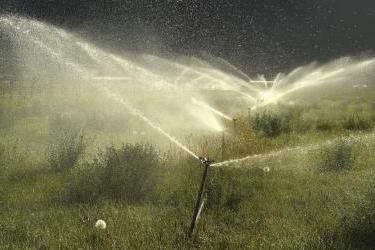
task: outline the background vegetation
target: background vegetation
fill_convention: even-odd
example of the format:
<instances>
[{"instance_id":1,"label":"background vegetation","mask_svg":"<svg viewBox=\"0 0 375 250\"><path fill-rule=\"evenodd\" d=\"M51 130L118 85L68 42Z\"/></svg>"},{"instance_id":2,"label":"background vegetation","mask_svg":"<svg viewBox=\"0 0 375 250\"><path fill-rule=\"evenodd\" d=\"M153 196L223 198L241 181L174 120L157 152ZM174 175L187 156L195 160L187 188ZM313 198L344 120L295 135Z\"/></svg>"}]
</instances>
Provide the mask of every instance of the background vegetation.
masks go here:
<instances>
[{"instance_id":1,"label":"background vegetation","mask_svg":"<svg viewBox=\"0 0 375 250\"><path fill-rule=\"evenodd\" d=\"M329 101L272 106L251 115L239 114L235 126L231 123L226 124L224 155L221 155L221 136L209 134L179 136L195 151L219 160L259 154L250 160L223 167L214 167L210 169L206 192L207 202L196 233L193 239L186 238L202 170L201 164L169 144L160 142L160 138L149 137L144 141L125 128L138 125L118 115L118 111L108 112L105 104L91 105L96 95L64 86L65 99L56 97L63 87L56 85L38 92L37 85L29 89L22 86L2 90L0 103L0 241L3 249L55 249L59 248L136 249L188 249L193 248L238 249L356 249L374 248L375 216L375 188L373 167L375 163L375 136L373 130L375 122L375 110L372 98L357 100L354 94L352 100ZM106 220L107 230L98 230L93 226L98 219Z\"/></svg>"}]
</instances>

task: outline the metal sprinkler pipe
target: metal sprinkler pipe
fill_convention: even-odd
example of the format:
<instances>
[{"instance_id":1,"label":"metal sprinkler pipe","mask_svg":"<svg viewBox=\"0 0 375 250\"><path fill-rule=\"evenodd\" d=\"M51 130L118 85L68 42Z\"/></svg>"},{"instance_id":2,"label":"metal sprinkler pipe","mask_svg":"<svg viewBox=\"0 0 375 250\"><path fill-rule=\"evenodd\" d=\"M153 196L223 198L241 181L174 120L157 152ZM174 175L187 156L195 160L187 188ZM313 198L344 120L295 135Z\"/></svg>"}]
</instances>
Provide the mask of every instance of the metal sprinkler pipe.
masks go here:
<instances>
[{"instance_id":1,"label":"metal sprinkler pipe","mask_svg":"<svg viewBox=\"0 0 375 250\"><path fill-rule=\"evenodd\" d=\"M222 131L221 138L221 160L224 160L225 154L225 131Z\"/></svg>"},{"instance_id":2,"label":"metal sprinkler pipe","mask_svg":"<svg viewBox=\"0 0 375 250\"><path fill-rule=\"evenodd\" d=\"M189 238L191 238L192 237L197 224L198 219L203 207L202 197L205 185L206 179L208 174L208 170L210 166L214 161L213 161L206 157L199 157L199 159L204 166L204 169L199 189L195 206L191 223L188 233Z\"/></svg>"},{"instance_id":3,"label":"metal sprinkler pipe","mask_svg":"<svg viewBox=\"0 0 375 250\"><path fill-rule=\"evenodd\" d=\"M250 127L251 125L251 107L248 107L248 120Z\"/></svg>"},{"instance_id":4,"label":"metal sprinkler pipe","mask_svg":"<svg viewBox=\"0 0 375 250\"><path fill-rule=\"evenodd\" d=\"M238 118L234 118L232 119L233 123L233 129L235 133L237 129L237 124Z\"/></svg>"}]
</instances>

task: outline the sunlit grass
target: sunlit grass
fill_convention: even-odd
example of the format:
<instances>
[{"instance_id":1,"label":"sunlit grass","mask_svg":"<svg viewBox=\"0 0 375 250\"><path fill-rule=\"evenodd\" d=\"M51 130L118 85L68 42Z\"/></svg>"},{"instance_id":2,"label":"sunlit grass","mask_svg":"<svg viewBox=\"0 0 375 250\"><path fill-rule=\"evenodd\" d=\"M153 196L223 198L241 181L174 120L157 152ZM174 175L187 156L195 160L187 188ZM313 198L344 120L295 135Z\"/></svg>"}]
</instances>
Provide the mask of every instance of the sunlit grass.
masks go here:
<instances>
[{"instance_id":1,"label":"sunlit grass","mask_svg":"<svg viewBox=\"0 0 375 250\"><path fill-rule=\"evenodd\" d=\"M352 129L344 126L346 120L355 111L365 115L368 122L373 123L373 111L365 104L344 104L342 110L330 109L328 104L296 107L270 107L277 120L286 112L291 112L288 120L281 121L281 131L268 137L254 127L246 114L240 114L235 128L232 123L226 124L224 158L229 159L250 155L281 151L281 153L252 159L236 165L210 169L207 185L207 203L193 240L186 237L202 171L201 164L188 156L169 143L158 143L162 139L149 134L156 148L151 157L144 157L141 134L132 135L132 130L127 131L127 124L138 124L134 120L121 127L123 119L117 117L118 113L101 114L100 107L90 107L91 100L70 95L68 100L58 100L50 110L39 110L28 116L29 104L17 96L1 100L2 106L6 101L5 116L13 118L0 129L0 193L0 246L11 249L36 248L40 249L77 248L163 249L220 248L291 249L314 248L356 248L374 246L370 236L374 229L374 163L375 140L371 129L356 126ZM87 144L86 151L79 151L80 158L63 171L53 171L47 157L60 142L64 145L62 155L76 154L65 149L75 145L75 140L58 140L56 132L63 128L74 128L84 132ZM194 134L181 138L196 152L221 160L221 135L203 135ZM57 97L35 93L31 102L40 107L47 107ZM130 199L143 184L152 179L152 188L142 193L139 199ZM158 161L158 178L147 178L154 175L148 168L156 157ZM355 143L349 148L337 141L339 137L350 138ZM96 198L92 203L82 199L68 199L72 193L83 194L85 199ZM75 109L75 105L65 106L68 101L85 107L85 113ZM105 230L99 230L95 225L99 219L106 222ZM112 155L98 154L111 145ZM137 167L139 176L130 176L134 172L131 167ZM301 145L301 150L281 150ZM139 138L138 152L131 151ZM100 170L105 170L112 179L106 178ZM134 162L128 160L133 154L138 156ZM55 116L45 117L55 109ZM116 189L117 196L107 195ZM97 116L88 115L92 110ZM301 123L308 126L301 129ZM346 167L341 171L342 162ZM7 109L13 106L17 109Z\"/></svg>"}]
</instances>

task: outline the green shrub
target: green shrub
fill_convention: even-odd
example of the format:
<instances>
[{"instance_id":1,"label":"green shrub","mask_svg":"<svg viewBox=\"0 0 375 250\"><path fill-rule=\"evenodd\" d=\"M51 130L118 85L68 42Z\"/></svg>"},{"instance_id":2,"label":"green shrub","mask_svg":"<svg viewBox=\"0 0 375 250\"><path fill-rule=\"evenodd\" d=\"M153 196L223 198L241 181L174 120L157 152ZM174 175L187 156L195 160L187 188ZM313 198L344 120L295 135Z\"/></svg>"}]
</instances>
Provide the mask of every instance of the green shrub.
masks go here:
<instances>
[{"instance_id":1,"label":"green shrub","mask_svg":"<svg viewBox=\"0 0 375 250\"><path fill-rule=\"evenodd\" d=\"M280 107L280 110L276 111L264 111L260 113L255 114L252 120L252 128L256 131L260 132L267 137L274 137L278 136L283 133L299 132L298 133L306 132L312 125L305 121L301 117L302 112L300 108L286 108Z\"/></svg>"},{"instance_id":2,"label":"green shrub","mask_svg":"<svg viewBox=\"0 0 375 250\"><path fill-rule=\"evenodd\" d=\"M318 119L316 122L316 130L321 131L331 131L334 127L333 121L332 123L331 121L324 119Z\"/></svg>"},{"instance_id":3,"label":"green shrub","mask_svg":"<svg viewBox=\"0 0 375 250\"><path fill-rule=\"evenodd\" d=\"M262 113L257 113L253 119L252 124L254 130L263 133L265 136L270 137L274 137L280 135L282 131L282 122L279 116L270 112L266 112Z\"/></svg>"},{"instance_id":4,"label":"green shrub","mask_svg":"<svg viewBox=\"0 0 375 250\"><path fill-rule=\"evenodd\" d=\"M312 126L308 122L303 119L302 116L303 108L301 107L286 107L284 111L284 108L279 114L281 120L282 126L282 132L284 133L295 132L302 133L307 131Z\"/></svg>"},{"instance_id":5,"label":"green shrub","mask_svg":"<svg viewBox=\"0 0 375 250\"><path fill-rule=\"evenodd\" d=\"M48 162L51 169L56 172L61 172L72 169L77 163L80 158L83 154L85 150L86 146L86 142L83 134L75 132L64 132L55 139L56 141L51 147L48 157Z\"/></svg>"},{"instance_id":6,"label":"green shrub","mask_svg":"<svg viewBox=\"0 0 375 250\"><path fill-rule=\"evenodd\" d=\"M349 170L353 168L355 161L355 156L353 150L354 146L350 141L343 139L338 139L334 143L323 148L319 156L320 160L320 166L321 170L326 171L336 171Z\"/></svg>"},{"instance_id":7,"label":"green shrub","mask_svg":"<svg viewBox=\"0 0 375 250\"><path fill-rule=\"evenodd\" d=\"M372 128L373 126L371 119L365 117L357 114L355 115L353 115L345 120L344 119L343 126L344 128L350 130L368 130Z\"/></svg>"},{"instance_id":8,"label":"green shrub","mask_svg":"<svg viewBox=\"0 0 375 250\"><path fill-rule=\"evenodd\" d=\"M94 202L100 199L108 199L116 201L122 200L132 202L138 202L145 201L155 190L159 174L160 166L159 156L153 146L137 144L133 145L127 144L118 149L112 147L108 147L105 152L100 153L93 163L89 163L84 169L76 172L72 182L68 188L70 200L78 202Z\"/></svg>"}]
</instances>

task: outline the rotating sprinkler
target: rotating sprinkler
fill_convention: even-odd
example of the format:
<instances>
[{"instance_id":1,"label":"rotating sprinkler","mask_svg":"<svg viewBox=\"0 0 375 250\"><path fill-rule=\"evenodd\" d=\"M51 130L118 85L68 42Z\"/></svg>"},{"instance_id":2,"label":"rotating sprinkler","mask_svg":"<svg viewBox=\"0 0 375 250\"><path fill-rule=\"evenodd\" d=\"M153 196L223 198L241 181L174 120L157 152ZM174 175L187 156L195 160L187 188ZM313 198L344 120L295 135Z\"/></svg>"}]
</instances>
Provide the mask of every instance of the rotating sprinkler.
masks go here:
<instances>
[{"instance_id":1,"label":"rotating sprinkler","mask_svg":"<svg viewBox=\"0 0 375 250\"><path fill-rule=\"evenodd\" d=\"M195 206L191 223L188 233L190 239L193 235L199 218L203 208L204 207L205 199L202 200L206 179L208 174L208 170L210 166L210 165L215 162L207 157L200 157L198 158L204 166L204 169L199 189Z\"/></svg>"}]
</instances>

